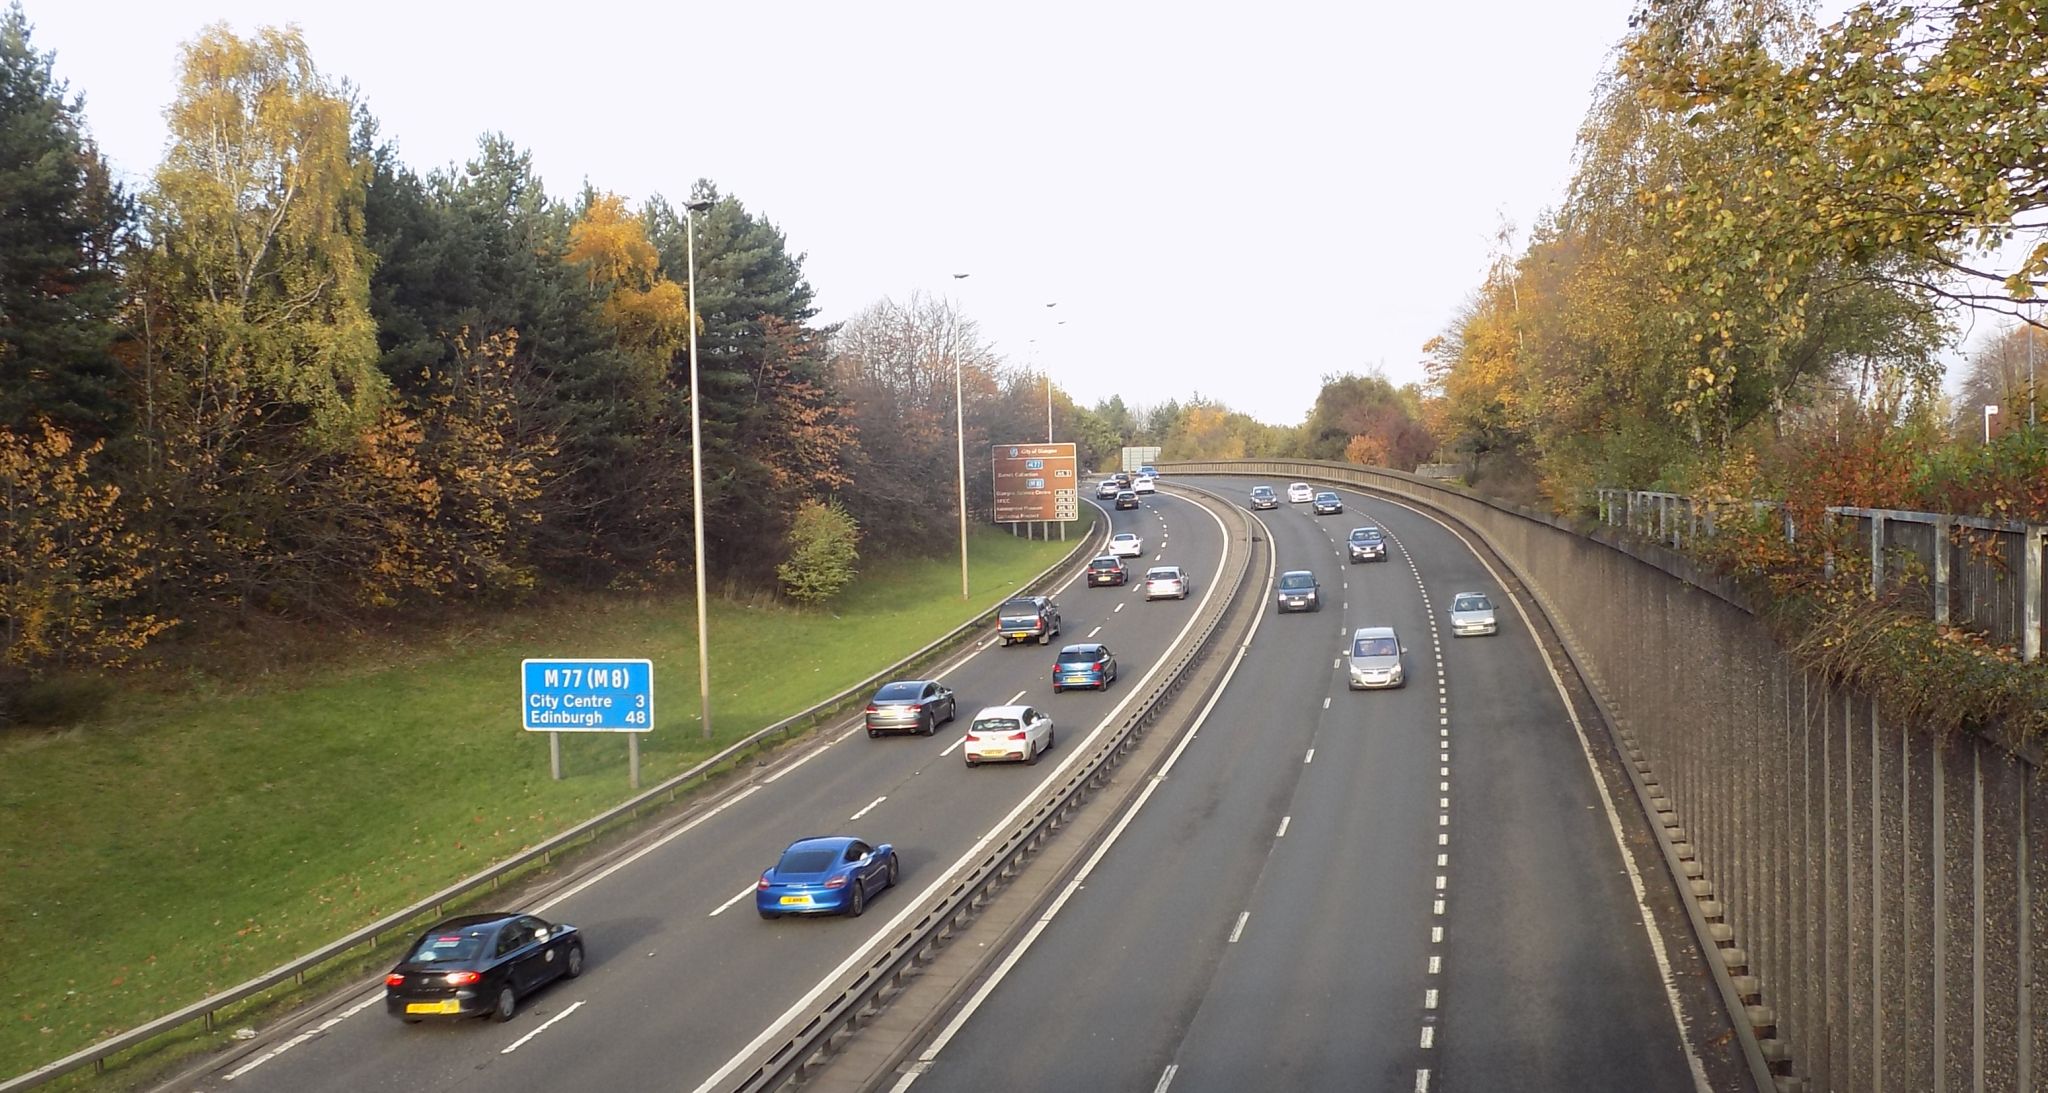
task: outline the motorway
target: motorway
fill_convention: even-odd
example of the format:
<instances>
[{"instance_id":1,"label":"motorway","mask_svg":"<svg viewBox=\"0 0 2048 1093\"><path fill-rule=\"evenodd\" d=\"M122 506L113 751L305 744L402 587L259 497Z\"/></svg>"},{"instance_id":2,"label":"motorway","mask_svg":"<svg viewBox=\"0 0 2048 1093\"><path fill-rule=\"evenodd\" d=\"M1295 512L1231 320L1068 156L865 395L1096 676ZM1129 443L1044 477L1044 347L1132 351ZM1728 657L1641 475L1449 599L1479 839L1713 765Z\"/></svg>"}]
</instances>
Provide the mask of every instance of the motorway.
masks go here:
<instances>
[{"instance_id":1,"label":"motorway","mask_svg":"<svg viewBox=\"0 0 2048 1093\"><path fill-rule=\"evenodd\" d=\"M250 1091L698 1089L728 1081L742 1054L902 916L1014 811L1079 755L1116 708L1135 695L1216 587L1224 550L1223 524L1189 500L1160 493L1138 510L1111 514L1110 531L1139 531L1147 547L1129 586L1093 589L1075 583L1055 591L1065 629L1052 648L984 644L938 673L959 695L960 718L933 736L869 739L858 728L838 729L799 757L768 766L644 847L526 910L579 926L588 936L588 971L527 998L511 1022L404 1025L384 1013L381 984L345 1002L297 1017L179 1084L186 1089ZM863 918L759 920L750 904L755 879L795 837L841 832L896 845L902 860L901 888L878 895ZM1056 718L1059 742L1039 765L964 767L958 745L977 708L1014 701L1039 704ZM1051 694L1049 672L1059 643L1102 640L1119 656L1121 679L1106 693ZM1145 602L1136 579L1154 560L1183 565L1194 581L1188 600ZM805 651L792 648L784 664L801 665Z\"/></svg>"},{"instance_id":2,"label":"motorway","mask_svg":"<svg viewBox=\"0 0 2048 1093\"><path fill-rule=\"evenodd\" d=\"M1307 1089L1685 1091L1735 1087L1708 1077L1683 1026L1716 1032L1705 1018L1682 1018L1673 976L1698 983L1698 950L1672 951L1679 971L1665 969L1573 720L1522 616L1502 603L1498 636L1451 638L1446 610L1454 592L1480 589L1502 600L1499 581L1458 537L1417 511L1348 491L1345 514L1317 517L1299 503L1264 512L1279 570L1313 569L1323 586L1324 610L1278 616L1270 606L1227 689L1141 810L1051 906L1051 920L920 1047L895 1089L927 1093L997 1089L1207 1091ZM1392 624L1405 644L1408 685L1391 691L1349 691L1341 656L1351 627ZM1350 564L1342 552L1347 530L1371 522L1386 529L1395 543L1388 562ZM1239 498L1257 479L1213 479L1197 483Z\"/></svg>"}]
</instances>

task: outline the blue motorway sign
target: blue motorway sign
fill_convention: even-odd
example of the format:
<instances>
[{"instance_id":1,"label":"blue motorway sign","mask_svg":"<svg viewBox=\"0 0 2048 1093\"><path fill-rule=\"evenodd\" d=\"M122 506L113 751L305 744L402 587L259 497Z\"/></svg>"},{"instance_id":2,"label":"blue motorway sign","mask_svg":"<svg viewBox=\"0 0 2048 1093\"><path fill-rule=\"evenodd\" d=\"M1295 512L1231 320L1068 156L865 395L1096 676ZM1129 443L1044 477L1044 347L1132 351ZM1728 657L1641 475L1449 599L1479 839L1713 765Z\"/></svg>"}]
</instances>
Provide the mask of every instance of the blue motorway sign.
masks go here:
<instances>
[{"instance_id":1,"label":"blue motorway sign","mask_svg":"<svg viewBox=\"0 0 2048 1093\"><path fill-rule=\"evenodd\" d=\"M527 731L566 732L644 732L652 729L652 661L644 659L526 659L522 661L522 723Z\"/></svg>"}]
</instances>

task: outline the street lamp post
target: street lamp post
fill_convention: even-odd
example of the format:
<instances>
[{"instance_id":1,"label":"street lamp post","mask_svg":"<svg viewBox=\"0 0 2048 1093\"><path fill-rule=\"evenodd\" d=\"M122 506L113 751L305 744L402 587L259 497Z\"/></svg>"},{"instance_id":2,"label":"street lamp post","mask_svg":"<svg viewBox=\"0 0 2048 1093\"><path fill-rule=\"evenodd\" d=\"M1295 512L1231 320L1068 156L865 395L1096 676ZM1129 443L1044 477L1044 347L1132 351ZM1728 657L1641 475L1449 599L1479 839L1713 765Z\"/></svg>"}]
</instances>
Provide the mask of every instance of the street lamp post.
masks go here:
<instances>
[{"instance_id":1,"label":"street lamp post","mask_svg":"<svg viewBox=\"0 0 2048 1093\"><path fill-rule=\"evenodd\" d=\"M970 599L967 534L967 513L965 485L964 424L964 403L962 391L962 369L959 344L956 336L952 349L955 377L957 458L957 487L962 600ZM967 273L955 273L954 280L963 280L971 275Z\"/></svg>"},{"instance_id":2,"label":"street lamp post","mask_svg":"<svg viewBox=\"0 0 2048 1093\"><path fill-rule=\"evenodd\" d=\"M689 390L691 422L691 481L694 527L694 557L701 728L702 738L708 740L712 737L711 697L708 652L708 625L705 554L704 508L701 471L702 459L697 328L699 317L695 302L694 221L696 214L710 209L712 201L685 202L686 226Z\"/></svg>"}]
</instances>

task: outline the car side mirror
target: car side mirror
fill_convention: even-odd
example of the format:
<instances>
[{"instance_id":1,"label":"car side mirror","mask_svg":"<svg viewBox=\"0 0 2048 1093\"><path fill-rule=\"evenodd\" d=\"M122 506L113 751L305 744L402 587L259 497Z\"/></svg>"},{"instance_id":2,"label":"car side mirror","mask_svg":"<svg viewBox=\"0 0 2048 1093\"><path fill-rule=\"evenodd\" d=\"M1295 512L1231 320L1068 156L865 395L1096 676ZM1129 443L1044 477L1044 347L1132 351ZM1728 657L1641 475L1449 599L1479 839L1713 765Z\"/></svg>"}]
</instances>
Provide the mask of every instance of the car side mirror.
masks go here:
<instances>
[{"instance_id":1,"label":"car side mirror","mask_svg":"<svg viewBox=\"0 0 2048 1093\"><path fill-rule=\"evenodd\" d=\"M547 929L541 929L534 932L533 939L536 942L544 942L549 939L550 934Z\"/></svg>"}]
</instances>

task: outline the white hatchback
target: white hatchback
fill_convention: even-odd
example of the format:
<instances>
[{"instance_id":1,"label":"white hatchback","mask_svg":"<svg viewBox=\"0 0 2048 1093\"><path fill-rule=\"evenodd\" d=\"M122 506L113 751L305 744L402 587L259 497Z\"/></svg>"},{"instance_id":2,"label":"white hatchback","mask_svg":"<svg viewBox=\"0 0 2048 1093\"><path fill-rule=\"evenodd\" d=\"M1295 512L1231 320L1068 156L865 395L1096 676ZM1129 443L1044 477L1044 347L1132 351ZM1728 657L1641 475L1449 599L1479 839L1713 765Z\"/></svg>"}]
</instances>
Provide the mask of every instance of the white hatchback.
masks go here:
<instances>
[{"instance_id":1,"label":"white hatchback","mask_svg":"<svg viewBox=\"0 0 2048 1093\"><path fill-rule=\"evenodd\" d=\"M1156 484L1153 477L1145 475L1140 475L1133 480L1132 488L1136 493L1143 494L1156 492Z\"/></svg>"},{"instance_id":2,"label":"white hatchback","mask_svg":"<svg viewBox=\"0 0 2048 1093\"><path fill-rule=\"evenodd\" d=\"M1287 492L1288 500L1292 503L1307 503L1312 501L1314 497L1314 490L1306 483L1297 482L1289 485Z\"/></svg>"},{"instance_id":3,"label":"white hatchback","mask_svg":"<svg viewBox=\"0 0 2048 1093\"><path fill-rule=\"evenodd\" d=\"M1012 761L1035 764L1040 754L1054 746L1056 733L1052 719L1032 706L1012 705L985 708L976 714L966 733L963 748L964 763L971 768L985 762L1005 762Z\"/></svg>"},{"instance_id":4,"label":"white hatchback","mask_svg":"<svg viewBox=\"0 0 2048 1093\"><path fill-rule=\"evenodd\" d=\"M1148 601L1158 598L1186 599L1189 591L1188 579L1179 566L1156 566L1147 571L1144 589L1145 597Z\"/></svg>"},{"instance_id":5,"label":"white hatchback","mask_svg":"<svg viewBox=\"0 0 2048 1093\"><path fill-rule=\"evenodd\" d=\"M1109 543L1109 553L1119 557L1139 557L1145 552L1142 540L1136 533L1120 532L1111 536Z\"/></svg>"}]
</instances>

